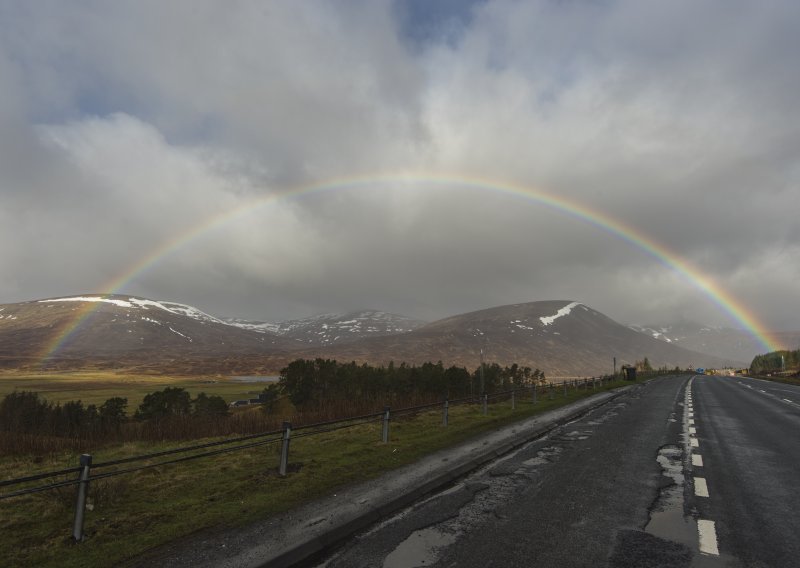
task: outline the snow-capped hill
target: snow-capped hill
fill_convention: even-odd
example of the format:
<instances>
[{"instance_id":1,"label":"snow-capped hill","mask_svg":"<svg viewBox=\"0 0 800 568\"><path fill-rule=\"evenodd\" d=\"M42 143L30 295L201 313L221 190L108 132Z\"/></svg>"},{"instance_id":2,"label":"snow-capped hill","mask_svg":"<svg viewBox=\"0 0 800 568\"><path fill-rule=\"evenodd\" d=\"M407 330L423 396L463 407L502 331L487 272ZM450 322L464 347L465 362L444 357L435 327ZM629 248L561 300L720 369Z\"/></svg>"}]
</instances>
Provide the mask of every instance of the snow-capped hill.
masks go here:
<instances>
[{"instance_id":1,"label":"snow-capped hill","mask_svg":"<svg viewBox=\"0 0 800 568\"><path fill-rule=\"evenodd\" d=\"M369 337L407 333L422 326L425 322L404 316L375 310L363 310L339 314L325 314L277 323L259 322L249 322L241 320L227 320L227 324L249 330L269 332L313 346L322 346Z\"/></svg>"},{"instance_id":2,"label":"snow-capped hill","mask_svg":"<svg viewBox=\"0 0 800 568\"><path fill-rule=\"evenodd\" d=\"M255 321L251 321L238 318L224 318L223 322L227 325L260 333L266 333L279 334L280 323L278 323Z\"/></svg>"},{"instance_id":3,"label":"snow-capped hill","mask_svg":"<svg viewBox=\"0 0 800 568\"><path fill-rule=\"evenodd\" d=\"M689 321L683 321L678 323L659 325L640 325L632 324L627 327L639 332L647 334L656 339L695 351L726 359L748 362L756 355L763 352L763 347L758 340L746 331L728 328L705 325Z\"/></svg>"},{"instance_id":4,"label":"snow-capped hill","mask_svg":"<svg viewBox=\"0 0 800 568\"><path fill-rule=\"evenodd\" d=\"M219 319L189 305L121 295L86 294L77 296L59 297L0 306L3 317L0 321L0 360L30 361L34 365L62 361L111 361L115 365L132 362L150 362L205 357L257 355L297 349L298 342L267 333L258 333L233 327Z\"/></svg>"},{"instance_id":5,"label":"snow-capped hill","mask_svg":"<svg viewBox=\"0 0 800 568\"><path fill-rule=\"evenodd\" d=\"M540 369L553 376L573 376L612 371L614 357L620 364L633 362L648 357L653 366L684 367L691 365L709 367L720 366L725 362L721 359L690 351L635 331L614 321L588 306L571 300L557 300L508 305L453 316L433 322L408 333L391 336L365 338L360 341L325 347L325 357L377 364L401 361L418 364L440 360L473 368L479 364L482 352L485 361L512 362Z\"/></svg>"},{"instance_id":6,"label":"snow-capped hill","mask_svg":"<svg viewBox=\"0 0 800 568\"><path fill-rule=\"evenodd\" d=\"M227 323L191 306L172 302L158 301L118 295L111 295L109 296L77 296L39 300L38 303L51 304L57 302L105 303L114 305L118 307L147 310L151 308L163 310L173 314L182 315L199 321L203 321L221 324Z\"/></svg>"}]
</instances>

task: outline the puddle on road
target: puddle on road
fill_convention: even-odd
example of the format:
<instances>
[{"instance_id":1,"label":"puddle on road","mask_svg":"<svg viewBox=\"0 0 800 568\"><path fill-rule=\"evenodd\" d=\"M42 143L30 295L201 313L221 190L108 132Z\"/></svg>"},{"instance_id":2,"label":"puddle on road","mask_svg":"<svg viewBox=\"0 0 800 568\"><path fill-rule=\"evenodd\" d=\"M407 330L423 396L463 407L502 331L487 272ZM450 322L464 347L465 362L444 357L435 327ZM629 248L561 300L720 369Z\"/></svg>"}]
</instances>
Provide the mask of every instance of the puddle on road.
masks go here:
<instances>
[{"instance_id":1,"label":"puddle on road","mask_svg":"<svg viewBox=\"0 0 800 568\"><path fill-rule=\"evenodd\" d=\"M454 543L459 535L452 533L446 533L434 527L429 527L414 532L404 541L397 546L385 559L383 563L383 568L412 568L430 566L436 562L440 550Z\"/></svg>"},{"instance_id":2,"label":"puddle on road","mask_svg":"<svg viewBox=\"0 0 800 568\"><path fill-rule=\"evenodd\" d=\"M533 467L547 464L552 462L553 458L563 451L563 448L556 446L551 446L540 449L534 457L522 462L522 465L526 467Z\"/></svg>"},{"instance_id":3,"label":"puddle on road","mask_svg":"<svg viewBox=\"0 0 800 568\"><path fill-rule=\"evenodd\" d=\"M695 548L697 544L697 525L695 519L684 515L684 476L683 472L682 451L678 446L671 445L660 448L657 460L662 468L662 475L672 479L674 483L662 489L656 503L651 512L650 519L645 528L646 532L660 538L683 544L691 548Z\"/></svg>"}]
</instances>

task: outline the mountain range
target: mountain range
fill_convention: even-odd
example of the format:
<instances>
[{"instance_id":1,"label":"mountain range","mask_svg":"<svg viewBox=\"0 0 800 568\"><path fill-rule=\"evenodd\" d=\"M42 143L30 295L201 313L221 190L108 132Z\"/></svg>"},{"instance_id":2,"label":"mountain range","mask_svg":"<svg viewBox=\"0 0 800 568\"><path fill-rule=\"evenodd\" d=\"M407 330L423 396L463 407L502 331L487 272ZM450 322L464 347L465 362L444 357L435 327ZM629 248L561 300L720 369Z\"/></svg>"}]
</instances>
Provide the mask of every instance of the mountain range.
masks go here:
<instances>
[{"instance_id":1,"label":"mountain range","mask_svg":"<svg viewBox=\"0 0 800 568\"><path fill-rule=\"evenodd\" d=\"M436 362L476 368L482 360L504 364L516 363L543 370L549 376L581 376L611 372L616 357L618 366L648 357L653 366L746 366L748 359L727 358L685 349L677 340L668 341L654 336L652 329L637 330L618 323L586 305L566 300L533 302L503 306L463 314L428 323L398 315L371 310L327 315L276 323L217 318L189 305L118 295L86 295L0 305L0 364L6 368L67 369L109 367L151 372L219 374L240 373L275 374L292 359L321 357L375 364Z\"/></svg>"},{"instance_id":2,"label":"mountain range","mask_svg":"<svg viewBox=\"0 0 800 568\"><path fill-rule=\"evenodd\" d=\"M691 350L726 359L750 362L756 355L764 353L764 347L752 334L739 329L703 325L695 322L683 320L677 323L653 325L629 325L631 329L651 336L656 339ZM777 344L791 346L800 346L800 332L775 332L768 335Z\"/></svg>"}]
</instances>

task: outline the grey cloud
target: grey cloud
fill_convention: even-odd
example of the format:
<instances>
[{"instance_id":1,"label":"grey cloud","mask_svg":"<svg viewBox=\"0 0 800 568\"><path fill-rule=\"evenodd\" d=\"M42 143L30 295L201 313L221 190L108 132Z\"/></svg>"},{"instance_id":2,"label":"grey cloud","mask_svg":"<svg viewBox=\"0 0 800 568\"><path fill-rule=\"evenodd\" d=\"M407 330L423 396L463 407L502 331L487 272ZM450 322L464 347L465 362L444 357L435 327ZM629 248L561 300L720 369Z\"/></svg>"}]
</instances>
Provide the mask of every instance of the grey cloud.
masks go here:
<instances>
[{"instance_id":1,"label":"grey cloud","mask_svg":"<svg viewBox=\"0 0 800 568\"><path fill-rule=\"evenodd\" d=\"M794 2L751 3L631 2L479 2L445 11L428 22L425 10L406 13L395 4L368 2L231 2L7 3L0 12L0 222L0 302L98 290L167 244L203 225L215 228L174 248L126 284L125 292L194 304L217 315L280 319L360 307L376 307L428 319L498 304L547 299L578 299L619 320L647 323L693 313L714 324L734 323L706 295L646 251L577 217L529 200L455 185L373 184L250 206L254 200L300 186L379 172L448 172L535 187L626 223L712 276L776 328L800 328L800 321L784 307L797 302L798 238L800 121L796 109L800 78L796 63L800 10ZM236 208L251 210L215 226L214 218Z\"/></svg>"}]
</instances>

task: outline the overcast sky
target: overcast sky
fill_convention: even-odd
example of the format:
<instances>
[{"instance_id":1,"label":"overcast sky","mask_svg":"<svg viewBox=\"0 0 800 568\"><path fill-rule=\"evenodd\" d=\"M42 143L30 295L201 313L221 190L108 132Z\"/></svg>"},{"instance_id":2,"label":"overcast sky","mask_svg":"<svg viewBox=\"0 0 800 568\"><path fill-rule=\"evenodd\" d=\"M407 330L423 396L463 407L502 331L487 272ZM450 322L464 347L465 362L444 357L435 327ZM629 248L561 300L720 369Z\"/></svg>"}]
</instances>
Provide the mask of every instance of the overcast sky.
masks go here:
<instances>
[{"instance_id":1,"label":"overcast sky","mask_svg":"<svg viewBox=\"0 0 800 568\"><path fill-rule=\"evenodd\" d=\"M223 213L269 195L333 179L399 173L414 177L435 173L484 178L538 189L624 221L709 275L774 329L800 329L800 3L787 1L490 1L484 2L270 1L0 1L0 303L101 291L162 245ZM579 300L621 322L649 324L686 318L721 326L736 323L692 283L637 247L579 219L528 200L453 184L377 183L266 203L170 252L126 283L119 292L190 304L218 316L279 320L360 308L384 309L428 320L507 303L557 299Z\"/></svg>"}]
</instances>

